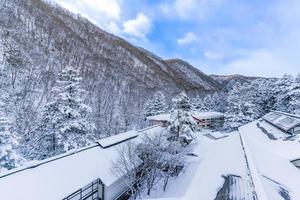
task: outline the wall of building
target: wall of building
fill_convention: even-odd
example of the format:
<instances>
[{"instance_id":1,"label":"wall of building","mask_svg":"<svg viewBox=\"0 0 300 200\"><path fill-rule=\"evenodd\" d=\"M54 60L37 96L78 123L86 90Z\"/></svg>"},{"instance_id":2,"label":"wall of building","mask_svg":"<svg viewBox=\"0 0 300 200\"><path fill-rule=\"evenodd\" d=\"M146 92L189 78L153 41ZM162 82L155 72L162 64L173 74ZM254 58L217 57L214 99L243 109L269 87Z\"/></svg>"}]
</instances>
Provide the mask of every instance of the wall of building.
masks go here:
<instances>
[{"instance_id":1,"label":"wall of building","mask_svg":"<svg viewBox=\"0 0 300 200\"><path fill-rule=\"evenodd\" d=\"M106 186L104 190L105 191L104 200L114 200L126 191L128 190L128 185L126 183L126 179L124 178L122 178L120 179L108 187Z\"/></svg>"}]
</instances>

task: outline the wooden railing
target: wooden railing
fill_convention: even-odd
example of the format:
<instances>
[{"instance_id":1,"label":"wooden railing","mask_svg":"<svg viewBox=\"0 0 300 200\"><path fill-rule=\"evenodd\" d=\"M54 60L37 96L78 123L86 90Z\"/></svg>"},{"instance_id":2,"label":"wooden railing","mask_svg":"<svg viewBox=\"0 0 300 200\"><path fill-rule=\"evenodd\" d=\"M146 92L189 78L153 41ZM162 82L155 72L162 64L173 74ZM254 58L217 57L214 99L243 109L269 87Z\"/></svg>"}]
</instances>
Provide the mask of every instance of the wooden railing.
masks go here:
<instances>
[{"instance_id":1,"label":"wooden railing","mask_svg":"<svg viewBox=\"0 0 300 200\"><path fill-rule=\"evenodd\" d=\"M76 191L63 199L64 200L104 200L104 185L99 178L84 187ZM100 194L101 196L98 195ZM100 190L102 191L99 191Z\"/></svg>"}]
</instances>

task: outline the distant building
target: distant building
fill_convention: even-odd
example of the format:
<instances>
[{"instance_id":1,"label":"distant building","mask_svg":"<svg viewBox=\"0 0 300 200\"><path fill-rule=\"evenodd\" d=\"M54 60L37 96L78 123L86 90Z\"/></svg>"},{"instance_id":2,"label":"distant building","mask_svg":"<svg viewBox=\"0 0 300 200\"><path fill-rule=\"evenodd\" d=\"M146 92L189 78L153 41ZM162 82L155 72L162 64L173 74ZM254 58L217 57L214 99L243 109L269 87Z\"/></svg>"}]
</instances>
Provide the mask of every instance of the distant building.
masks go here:
<instances>
[{"instance_id":1,"label":"distant building","mask_svg":"<svg viewBox=\"0 0 300 200\"><path fill-rule=\"evenodd\" d=\"M116 200L121 199L127 196L128 187L125 178L118 177L113 173L112 164L119 156L118 147L124 144L128 141L138 142L140 139L140 135L147 134L150 129L160 129L160 127L151 127L138 131L132 131L105 138L100 140L95 144L88 147L68 152L64 154L40 161L29 163L25 166L8 171L0 174L0 189L1 199L10 200L96 200Z\"/></svg>"},{"instance_id":2,"label":"distant building","mask_svg":"<svg viewBox=\"0 0 300 200\"><path fill-rule=\"evenodd\" d=\"M162 127L167 127L169 125L170 121L170 114L168 113L164 113L160 114L152 116L147 117L147 119L150 123L152 125L158 125Z\"/></svg>"},{"instance_id":3,"label":"distant building","mask_svg":"<svg viewBox=\"0 0 300 200\"><path fill-rule=\"evenodd\" d=\"M272 111L263 117L262 119L279 129L291 135L295 135L300 133L300 117L295 115L292 115L287 113L276 111Z\"/></svg>"},{"instance_id":4,"label":"distant building","mask_svg":"<svg viewBox=\"0 0 300 200\"><path fill-rule=\"evenodd\" d=\"M194 112L192 115L193 118L196 122L201 128L213 129L217 129L223 127L224 121L224 114L219 112ZM170 121L170 114L168 113L165 113L157 115L148 117L147 116L147 120L152 124L150 125L159 125L163 127L165 127L169 125Z\"/></svg>"},{"instance_id":5,"label":"distant building","mask_svg":"<svg viewBox=\"0 0 300 200\"><path fill-rule=\"evenodd\" d=\"M218 129L222 127L223 127L224 123L224 114L219 112L196 112L192 115L194 119L201 128L214 129Z\"/></svg>"}]
</instances>

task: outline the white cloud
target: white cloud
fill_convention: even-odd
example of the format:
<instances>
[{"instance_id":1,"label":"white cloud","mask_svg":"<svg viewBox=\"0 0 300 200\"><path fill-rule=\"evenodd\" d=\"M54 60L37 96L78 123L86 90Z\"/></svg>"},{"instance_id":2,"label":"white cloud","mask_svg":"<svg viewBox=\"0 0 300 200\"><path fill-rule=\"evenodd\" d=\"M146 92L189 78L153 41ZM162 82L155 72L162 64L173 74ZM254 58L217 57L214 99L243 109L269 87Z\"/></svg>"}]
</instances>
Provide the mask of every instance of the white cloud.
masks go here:
<instances>
[{"instance_id":1,"label":"white cloud","mask_svg":"<svg viewBox=\"0 0 300 200\"><path fill-rule=\"evenodd\" d=\"M168 1L160 4L159 7L160 11L166 15L164 16L172 17L176 16L183 20L193 20L204 19L209 15L213 13L214 13L214 9L220 5L221 5L224 0L176 0L174 1Z\"/></svg>"},{"instance_id":2,"label":"white cloud","mask_svg":"<svg viewBox=\"0 0 300 200\"><path fill-rule=\"evenodd\" d=\"M190 44L194 42L197 42L198 41L198 37L194 34L196 33L191 32L187 32L183 38L181 38L177 39L177 43L180 45L186 45Z\"/></svg>"},{"instance_id":3,"label":"white cloud","mask_svg":"<svg viewBox=\"0 0 300 200\"><path fill-rule=\"evenodd\" d=\"M129 35L140 38L146 38L146 35L150 32L152 24L151 25L151 20L145 15L142 13L138 13L135 19L132 19L124 22L123 25L123 32L124 32Z\"/></svg>"},{"instance_id":4,"label":"white cloud","mask_svg":"<svg viewBox=\"0 0 300 200\"><path fill-rule=\"evenodd\" d=\"M283 55L283 52L274 50L262 49L258 49L249 52L244 58L237 59L229 63L223 67L223 74L234 74L238 73L239 74L256 76L273 77L280 77L284 74L297 74L299 71L299 64L296 58L292 59L289 59Z\"/></svg>"},{"instance_id":5,"label":"white cloud","mask_svg":"<svg viewBox=\"0 0 300 200\"><path fill-rule=\"evenodd\" d=\"M187 19L191 16L189 15L193 15L195 9L199 8L197 5L199 1L197 0L176 0L174 4L174 6L175 10L180 17L184 19Z\"/></svg>"},{"instance_id":6,"label":"white cloud","mask_svg":"<svg viewBox=\"0 0 300 200\"><path fill-rule=\"evenodd\" d=\"M85 17L95 24L106 30L111 31L114 33L118 34L119 30L118 23L121 19L121 9L120 5L119 0L56 0L58 3L72 12L80 14L84 17Z\"/></svg>"},{"instance_id":7,"label":"white cloud","mask_svg":"<svg viewBox=\"0 0 300 200\"><path fill-rule=\"evenodd\" d=\"M204 55L208 60L219 60L223 58L224 56L224 55L218 52L210 51L206 51L205 50Z\"/></svg>"}]
</instances>

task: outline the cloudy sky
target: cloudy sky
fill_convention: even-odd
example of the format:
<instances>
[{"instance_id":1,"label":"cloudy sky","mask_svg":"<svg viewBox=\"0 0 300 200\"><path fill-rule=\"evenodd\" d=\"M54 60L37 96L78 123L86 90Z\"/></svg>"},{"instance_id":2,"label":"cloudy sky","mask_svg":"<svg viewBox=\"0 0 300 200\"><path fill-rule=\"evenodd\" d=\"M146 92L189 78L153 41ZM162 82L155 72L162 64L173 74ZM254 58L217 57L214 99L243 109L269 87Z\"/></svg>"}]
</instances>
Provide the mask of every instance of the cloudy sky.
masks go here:
<instances>
[{"instance_id":1,"label":"cloudy sky","mask_svg":"<svg viewBox=\"0 0 300 200\"><path fill-rule=\"evenodd\" d=\"M237 74L281 77L284 73L297 74L300 70L300 0L295 0L56 0L61 5L74 12L79 13L107 31L122 37L137 45L152 51L164 58L171 58L176 57L186 60L201 70L209 74Z\"/></svg>"}]
</instances>

